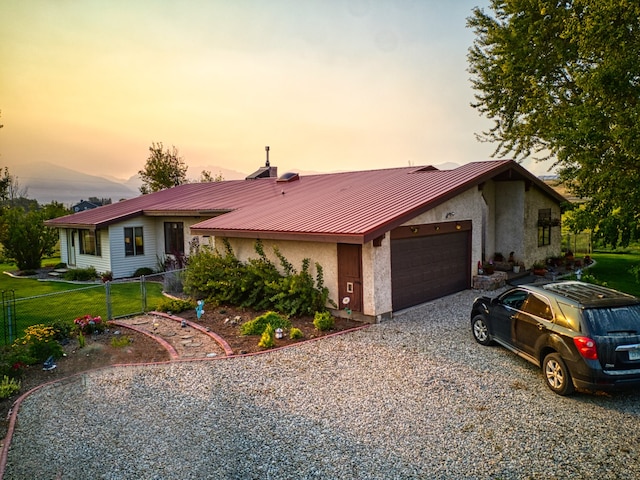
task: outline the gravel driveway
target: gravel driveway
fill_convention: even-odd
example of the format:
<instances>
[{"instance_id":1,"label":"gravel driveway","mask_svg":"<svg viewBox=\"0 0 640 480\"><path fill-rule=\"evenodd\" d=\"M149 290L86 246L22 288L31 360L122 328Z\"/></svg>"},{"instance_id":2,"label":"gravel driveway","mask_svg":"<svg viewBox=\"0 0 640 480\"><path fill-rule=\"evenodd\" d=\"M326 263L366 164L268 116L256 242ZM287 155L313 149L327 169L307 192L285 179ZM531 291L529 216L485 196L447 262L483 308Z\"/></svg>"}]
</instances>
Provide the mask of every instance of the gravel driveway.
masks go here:
<instances>
[{"instance_id":1,"label":"gravel driveway","mask_svg":"<svg viewBox=\"0 0 640 480\"><path fill-rule=\"evenodd\" d=\"M391 321L358 331L258 356L156 366L111 369L88 374L72 384L47 387L23 402L4 479L287 479L524 478L640 478L640 392L560 397L545 388L539 370L502 348L476 345L469 330L469 308L477 292L467 291L403 312Z\"/></svg>"}]
</instances>

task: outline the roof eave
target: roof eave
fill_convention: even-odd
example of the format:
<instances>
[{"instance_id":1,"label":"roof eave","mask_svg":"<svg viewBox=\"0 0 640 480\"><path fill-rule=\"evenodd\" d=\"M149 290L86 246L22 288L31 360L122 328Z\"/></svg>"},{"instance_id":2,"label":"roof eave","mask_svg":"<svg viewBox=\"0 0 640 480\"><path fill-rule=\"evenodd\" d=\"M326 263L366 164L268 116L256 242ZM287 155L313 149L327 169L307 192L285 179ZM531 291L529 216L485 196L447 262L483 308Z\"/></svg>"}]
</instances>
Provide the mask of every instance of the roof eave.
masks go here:
<instances>
[{"instance_id":1,"label":"roof eave","mask_svg":"<svg viewBox=\"0 0 640 480\"><path fill-rule=\"evenodd\" d=\"M334 243L363 244L366 242L364 234L344 234L321 232L296 232L249 230L208 229L206 228L195 228L191 227L190 232L195 235L235 238L241 238L279 240L306 241L324 243Z\"/></svg>"}]
</instances>

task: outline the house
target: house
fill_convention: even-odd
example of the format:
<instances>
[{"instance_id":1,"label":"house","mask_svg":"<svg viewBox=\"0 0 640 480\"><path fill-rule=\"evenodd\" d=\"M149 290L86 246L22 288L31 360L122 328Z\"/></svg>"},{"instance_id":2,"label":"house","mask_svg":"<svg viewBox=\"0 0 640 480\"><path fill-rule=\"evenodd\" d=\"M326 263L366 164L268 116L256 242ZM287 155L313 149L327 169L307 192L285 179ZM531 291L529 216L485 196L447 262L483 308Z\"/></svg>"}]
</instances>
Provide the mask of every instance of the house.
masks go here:
<instances>
[{"instance_id":1,"label":"house","mask_svg":"<svg viewBox=\"0 0 640 480\"><path fill-rule=\"evenodd\" d=\"M488 260L497 252L512 252L527 265L560 252L561 238L559 222L563 197L513 160L471 162L451 170L440 170L433 167L409 167L303 176L293 173L220 182L188 184L48 221L48 226L60 228L61 259L71 267L94 266L99 272L111 270L115 278L130 276L139 267L157 268L158 260L174 254L189 254L190 246L197 244L219 245L219 239L227 238L239 260L256 257L254 249L256 239L261 239L268 254L274 245L296 267L306 258L323 266L325 284L336 304L370 320L378 321L399 310L470 287L480 260Z\"/></svg>"},{"instance_id":2,"label":"house","mask_svg":"<svg viewBox=\"0 0 640 480\"><path fill-rule=\"evenodd\" d=\"M82 211L96 208L101 205L96 203L84 200L81 200L80 202L72 206L72 209L74 213L76 213Z\"/></svg>"}]
</instances>

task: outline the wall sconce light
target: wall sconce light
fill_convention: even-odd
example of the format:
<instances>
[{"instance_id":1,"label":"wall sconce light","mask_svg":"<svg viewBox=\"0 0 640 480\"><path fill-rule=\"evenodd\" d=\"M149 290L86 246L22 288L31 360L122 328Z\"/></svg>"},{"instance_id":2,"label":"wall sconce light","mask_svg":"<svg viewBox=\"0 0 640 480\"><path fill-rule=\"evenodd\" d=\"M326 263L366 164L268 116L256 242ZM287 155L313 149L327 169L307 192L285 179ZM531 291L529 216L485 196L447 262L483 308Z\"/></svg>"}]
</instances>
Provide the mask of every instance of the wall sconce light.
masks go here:
<instances>
[{"instance_id":1,"label":"wall sconce light","mask_svg":"<svg viewBox=\"0 0 640 480\"><path fill-rule=\"evenodd\" d=\"M446 219L453 218L455 216L455 212L448 212L445 216Z\"/></svg>"},{"instance_id":2,"label":"wall sconce light","mask_svg":"<svg viewBox=\"0 0 640 480\"><path fill-rule=\"evenodd\" d=\"M461 225L457 222L456 223L456 230L460 230L461 229Z\"/></svg>"},{"instance_id":3,"label":"wall sconce light","mask_svg":"<svg viewBox=\"0 0 640 480\"><path fill-rule=\"evenodd\" d=\"M414 226L410 227L410 229L413 234L417 234L419 230L419 227L415 227Z\"/></svg>"},{"instance_id":4,"label":"wall sconce light","mask_svg":"<svg viewBox=\"0 0 640 480\"><path fill-rule=\"evenodd\" d=\"M439 231L440 230L440 226L438 225L437 225L434 227L436 231Z\"/></svg>"}]
</instances>

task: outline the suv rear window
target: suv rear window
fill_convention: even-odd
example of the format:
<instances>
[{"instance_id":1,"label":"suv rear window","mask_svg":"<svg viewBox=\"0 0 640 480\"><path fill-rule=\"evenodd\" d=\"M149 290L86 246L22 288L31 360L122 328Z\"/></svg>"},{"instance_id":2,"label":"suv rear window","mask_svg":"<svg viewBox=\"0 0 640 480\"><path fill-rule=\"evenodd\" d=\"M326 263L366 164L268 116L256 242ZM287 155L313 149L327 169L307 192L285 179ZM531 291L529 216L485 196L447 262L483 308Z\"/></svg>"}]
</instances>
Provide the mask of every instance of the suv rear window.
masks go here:
<instances>
[{"instance_id":1,"label":"suv rear window","mask_svg":"<svg viewBox=\"0 0 640 480\"><path fill-rule=\"evenodd\" d=\"M630 306L618 307L585 309L583 313L589 329L592 334L600 336L620 334L640 334L640 305L632 305Z\"/></svg>"}]
</instances>

